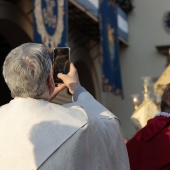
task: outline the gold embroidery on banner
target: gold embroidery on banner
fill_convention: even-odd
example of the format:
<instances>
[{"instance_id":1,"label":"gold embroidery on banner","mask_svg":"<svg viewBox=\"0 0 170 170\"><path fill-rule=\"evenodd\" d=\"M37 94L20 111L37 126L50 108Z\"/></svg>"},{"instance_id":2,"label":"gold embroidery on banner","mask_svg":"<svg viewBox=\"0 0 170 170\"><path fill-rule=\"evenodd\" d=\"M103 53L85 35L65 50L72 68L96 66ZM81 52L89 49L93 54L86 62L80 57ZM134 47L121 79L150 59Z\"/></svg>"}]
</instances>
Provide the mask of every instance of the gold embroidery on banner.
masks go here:
<instances>
[{"instance_id":1,"label":"gold embroidery on banner","mask_svg":"<svg viewBox=\"0 0 170 170\"><path fill-rule=\"evenodd\" d=\"M43 13L42 9L41 0L35 0L35 6L34 11L37 28L37 32L40 34L43 44L47 46L49 50L49 52L52 52L54 48L55 47L59 45L57 44L60 44L62 36L62 33L64 29L64 22L63 18L64 12L64 0L59 0L57 1L58 5L58 10L56 22L54 19L55 19L54 17L49 20L47 18L49 16L47 16L45 21L43 19L42 13ZM48 1L46 0L47 5L47 9L46 10L48 13L48 15L53 16L52 10L55 6L56 1L54 0ZM56 29L54 34L50 36L45 27L45 22L47 23L52 27L54 28L56 23Z\"/></svg>"}]
</instances>

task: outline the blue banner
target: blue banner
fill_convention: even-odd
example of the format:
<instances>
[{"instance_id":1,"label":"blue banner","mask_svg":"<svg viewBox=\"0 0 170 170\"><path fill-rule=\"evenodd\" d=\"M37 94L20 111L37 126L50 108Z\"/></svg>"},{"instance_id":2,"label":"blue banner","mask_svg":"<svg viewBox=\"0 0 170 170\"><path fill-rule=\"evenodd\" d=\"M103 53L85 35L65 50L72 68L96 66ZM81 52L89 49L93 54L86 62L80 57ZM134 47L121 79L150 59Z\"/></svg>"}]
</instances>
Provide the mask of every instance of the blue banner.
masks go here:
<instances>
[{"instance_id":1,"label":"blue banner","mask_svg":"<svg viewBox=\"0 0 170 170\"><path fill-rule=\"evenodd\" d=\"M53 59L53 55L52 55L54 47L63 47L67 46L67 27L68 21L67 23L68 13L68 1L66 0L33 0L34 6L34 42L39 43L46 45L51 55L52 61Z\"/></svg>"},{"instance_id":2,"label":"blue banner","mask_svg":"<svg viewBox=\"0 0 170 170\"><path fill-rule=\"evenodd\" d=\"M119 49L118 30L117 13L117 9L116 5L113 0L100 0L99 7L100 30L101 42L102 63L103 77L103 91L107 92L111 92L115 94L115 95L119 95L123 96L122 84L121 75L120 65L119 56Z\"/></svg>"}]
</instances>

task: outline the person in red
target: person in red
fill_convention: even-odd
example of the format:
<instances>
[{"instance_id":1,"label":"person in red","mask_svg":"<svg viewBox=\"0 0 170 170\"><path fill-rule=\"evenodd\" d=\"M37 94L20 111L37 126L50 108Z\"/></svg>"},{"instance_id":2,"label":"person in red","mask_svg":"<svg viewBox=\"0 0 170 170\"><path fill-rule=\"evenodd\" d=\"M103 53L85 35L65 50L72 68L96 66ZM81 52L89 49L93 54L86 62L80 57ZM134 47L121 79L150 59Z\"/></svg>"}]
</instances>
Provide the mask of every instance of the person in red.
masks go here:
<instances>
[{"instance_id":1,"label":"person in red","mask_svg":"<svg viewBox=\"0 0 170 170\"><path fill-rule=\"evenodd\" d=\"M128 152L130 164L130 169L133 170L170 170L170 84L168 84L163 93L161 101L161 113L158 114L153 118L148 121L146 126L143 128L131 139L126 144Z\"/></svg>"}]
</instances>

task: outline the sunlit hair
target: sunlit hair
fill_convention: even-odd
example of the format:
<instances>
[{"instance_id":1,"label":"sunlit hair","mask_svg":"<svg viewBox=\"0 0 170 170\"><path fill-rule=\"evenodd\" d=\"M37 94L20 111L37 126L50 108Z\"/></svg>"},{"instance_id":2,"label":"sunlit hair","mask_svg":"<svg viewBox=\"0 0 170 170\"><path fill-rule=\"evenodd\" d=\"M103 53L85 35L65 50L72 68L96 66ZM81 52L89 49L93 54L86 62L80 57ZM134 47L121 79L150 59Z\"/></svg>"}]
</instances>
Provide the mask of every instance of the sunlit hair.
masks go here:
<instances>
[{"instance_id":1,"label":"sunlit hair","mask_svg":"<svg viewBox=\"0 0 170 170\"><path fill-rule=\"evenodd\" d=\"M5 81L7 84L11 92L12 97L26 97L37 98L42 95L45 91L45 88L47 84L47 79L50 73L52 66L51 60L47 49L44 45L35 43L26 43L12 50L7 56L4 62L3 67L3 74Z\"/></svg>"},{"instance_id":2,"label":"sunlit hair","mask_svg":"<svg viewBox=\"0 0 170 170\"><path fill-rule=\"evenodd\" d=\"M165 89L162 95L161 104L161 111L164 112L170 113L170 84L168 84Z\"/></svg>"}]
</instances>

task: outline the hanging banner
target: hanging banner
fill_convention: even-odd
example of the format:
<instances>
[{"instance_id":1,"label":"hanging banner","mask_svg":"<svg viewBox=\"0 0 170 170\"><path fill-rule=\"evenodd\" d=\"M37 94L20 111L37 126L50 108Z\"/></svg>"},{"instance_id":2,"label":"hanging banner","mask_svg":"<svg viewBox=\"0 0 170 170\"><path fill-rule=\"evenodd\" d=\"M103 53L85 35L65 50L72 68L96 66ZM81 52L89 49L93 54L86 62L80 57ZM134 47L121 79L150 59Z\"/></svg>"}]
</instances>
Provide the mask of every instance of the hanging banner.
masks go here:
<instances>
[{"instance_id":1,"label":"hanging banner","mask_svg":"<svg viewBox=\"0 0 170 170\"><path fill-rule=\"evenodd\" d=\"M46 45L48 49L50 54L52 54L54 48L58 46L59 47L65 47L67 44L67 16L68 11L67 6L68 8L67 0L33 0L34 6L34 42L39 43Z\"/></svg>"},{"instance_id":2,"label":"hanging banner","mask_svg":"<svg viewBox=\"0 0 170 170\"><path fill-rule=\"evenodd\" d=\"M113 0L100 0L99 7L99 15L101 43L102 64L103 76L103 91L107 92L111 92L117 95L119 95L123 96L122 88L121 73L120 69L119 52L118 32L117 12L117 8Z\"/></svg>"}]
</instances>

